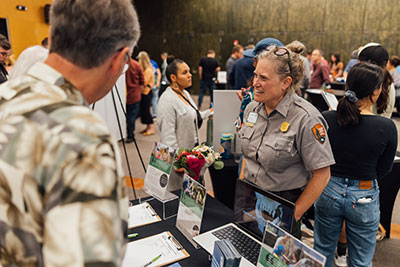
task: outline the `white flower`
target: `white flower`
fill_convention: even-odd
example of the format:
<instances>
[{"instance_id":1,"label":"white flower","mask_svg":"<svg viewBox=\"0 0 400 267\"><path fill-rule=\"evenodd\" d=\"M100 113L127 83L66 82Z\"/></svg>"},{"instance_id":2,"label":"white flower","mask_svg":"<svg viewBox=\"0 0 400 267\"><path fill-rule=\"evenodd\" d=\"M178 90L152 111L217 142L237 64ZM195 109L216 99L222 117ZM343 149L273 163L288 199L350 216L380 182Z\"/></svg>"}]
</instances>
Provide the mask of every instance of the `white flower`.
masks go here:
<instances>
[{"instance_id":1,"label":"white flower","mask_svg":"<svg viewBox=\"0 0 400 267\"><path fill-rule=\"evenodd\" d=\"M208 155L205 159L207 163L207 164L211 165L214 161L214 157L211 153L209 154Z\"/></svg>"}]
</instances>

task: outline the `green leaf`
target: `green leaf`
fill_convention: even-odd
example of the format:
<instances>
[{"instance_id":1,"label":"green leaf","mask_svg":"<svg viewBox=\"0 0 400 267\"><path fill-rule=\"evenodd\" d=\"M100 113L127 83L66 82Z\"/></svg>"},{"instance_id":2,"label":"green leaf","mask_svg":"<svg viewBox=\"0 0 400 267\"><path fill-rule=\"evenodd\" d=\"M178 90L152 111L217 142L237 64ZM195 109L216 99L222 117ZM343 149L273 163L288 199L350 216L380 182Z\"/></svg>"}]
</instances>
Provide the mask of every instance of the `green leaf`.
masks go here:
<instances>
[{"instance_id":1,"label":"green leaf","mask_svg":"<svg viewBox=\"0 0 400 267\"><path fill-rule=\"evenodd\" d=\"M219 170L223 168L224 166L224 165L223 161L217 160L219 161L215 161L214 164L214 168L217 170Z\"/></svg>"}]
</instances>

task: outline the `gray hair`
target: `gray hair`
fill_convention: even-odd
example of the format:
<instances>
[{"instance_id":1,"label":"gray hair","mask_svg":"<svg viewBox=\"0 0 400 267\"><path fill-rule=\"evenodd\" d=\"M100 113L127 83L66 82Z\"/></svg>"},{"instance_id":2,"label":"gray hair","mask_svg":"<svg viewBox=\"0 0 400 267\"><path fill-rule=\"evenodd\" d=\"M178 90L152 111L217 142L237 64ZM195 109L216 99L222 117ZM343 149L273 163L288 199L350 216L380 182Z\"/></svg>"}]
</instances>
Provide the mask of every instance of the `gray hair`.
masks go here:
<instances>
[{"instance_id":1,"label":"gray hair","mask_svg":"<svg viewBox=\"0 0 400 267\"><path fill-rule=\"evenodd\" d=\"M37 62L43 62L47 59L48 55L48 50L41 46L37 45L28 48L23 51L18 58L15 64L10 72L9 79L10 80L16 79L16 78L24 76L33 65Z\"/></svg>"},{"instance_id":2,"label":"gray hair","mask_svg":"<svg viewBox=\"0 0 400 267\"><path fill-rule=\"evenodd\" d=\"M305 46L300 42L296 40L285 47L288 51L290 59L290 64L292 68L292 73L290 73L289 63L289 59L286 54L281 56L276 55L273 50L265 50L258 55L257 60L266 59L274 61L276 63L274 66L276 73L283 78L289 76L293 79L289 89L294 90L299 86L302 81L304 77L305 70L304 68L304 64L299 55L305 50Z\"/></svg>"},{"instance_id":3,"label":"gray hair","mask_svg":"<svg viewBox=\"0 0 400 267\"><path fill-rule=\"evenodd\" d=\"M128 0L53 0L51 7L50 19L51 25L51 42L50 53L56 53L60 55L78 66L88 69L101 65L115 52L124 47L129 47L132 53L133 48L140 36L140 29L137 15L132 3Z\"/></svg>"}]
</instances>

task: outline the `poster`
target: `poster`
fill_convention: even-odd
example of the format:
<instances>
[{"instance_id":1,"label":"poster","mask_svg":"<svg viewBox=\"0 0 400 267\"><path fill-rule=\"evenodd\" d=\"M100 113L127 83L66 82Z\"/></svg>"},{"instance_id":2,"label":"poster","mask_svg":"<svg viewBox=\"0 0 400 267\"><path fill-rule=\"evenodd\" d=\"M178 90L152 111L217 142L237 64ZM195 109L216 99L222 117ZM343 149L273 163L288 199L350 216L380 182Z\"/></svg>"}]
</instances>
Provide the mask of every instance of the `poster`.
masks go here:
<instances>
[{"instance_id":1,"label":"poster","mask_svg":"<svg viewBox=\"0 0 400 267\"><path fill-rule=\"evenodd\" d=\"M266 227L257 265L257 267L305 267L309 266L318 267L325 267L326 257L308 246L272 223L268 221Z\"/></svg>"},{"instance_id":2,"label":"poster","mask_svg":"<svg viewBox=\"0 0 400 267\"><path fill-rule=\"evenodd\" d=\"M177 197L175 195L169 192L170 175L172 168L172 164L174 157L175 149L162 144L156 141L151 154L150 159L145 177L144 186L147 192L155 197L159 198L161 200L166 200Z\"/></svg>"},{"instance_id":3,"label":"poster","mask_svg":"<svg viewBox=\"0 0 400 267\"><path fill-rule=\"evenodd\" d=\"M206 197L207 193L205 187L196 181L191 178L185 173L183 180L183 184L180 197L177 217L176 224L177 229L181 231L184 236L192 243L195 248L198 248L198 244L193 241L193 237L199 235L203 213L204 211Z\"/></svg>"}]
</instances>

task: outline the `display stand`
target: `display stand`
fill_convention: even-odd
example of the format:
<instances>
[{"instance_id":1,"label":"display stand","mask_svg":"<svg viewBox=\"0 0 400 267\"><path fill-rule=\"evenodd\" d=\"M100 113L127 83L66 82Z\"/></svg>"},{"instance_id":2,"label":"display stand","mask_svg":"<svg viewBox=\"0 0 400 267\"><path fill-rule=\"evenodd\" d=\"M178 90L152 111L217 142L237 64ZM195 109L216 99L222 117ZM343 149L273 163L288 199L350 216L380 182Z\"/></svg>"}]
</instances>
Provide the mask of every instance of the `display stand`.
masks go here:
<instances>
[{"instance_id":1,"label":"display stand","mask_svg":"<svg viewBox=\"0 0 400 267\"><path fill-rule=\"evenodd\" d=\"M162 203L162 219L165 220L169 219L173 217L177 216L178 196L170 192L168 192L172 195L169 198L165 199L161 199L151 192L147 190L145 190L146 192L147 193L153 197L145 201L147 201L147 202L155 199L160 202ZM168 212L168 210L172 210L172 212Z\"/></svg>"},{"instance_id":2,"label":"display stand","mask_svg":"<svg viewBox=\"0 0 400 267\"><path fill-rule=\"evenodd\" d=\"M157 196L157 195L150 191L145 189L145 192L150 196L143 198L139 198L137 203L149 202L149 203L154 200L159 201L162 205L162 220L166 220L171 218L177 215L177 211L179 203L179 197L176 195L170 192L173 196L167 199L162 199L158 197ZM129 205L134 205L131 201ZM170 213L169 210L173 210Z\"/></svg>"},{"instance_id":3,"label":"display stand","mask_svg":"<svg viewBox=\"0 0 400 267\"><path fill-rule=\"evenodd\" d=\"M207 194L206 189L202 184L197 181L193 179L185 172L183 179L182 187L180 197L177 217L176 222L176 226L179 231L188 239L195 248L201 248L193 239L193 237L199 235L202 223L202 219L205 207L205 202Z\"/></svg>"},{"instance_id":4,"label":"display stand","mask_svg":"<svg viewBox=\"0 0 400 267\"><path fill-rule=\"evenodd\" d=\"M175 154L175 149L164 145L156 141L151 155L144 182L144 191L162 203L163 209L163 214L162 216L163 220L176 216L177 212L176 208L171 214L167 214L168 206L173 206L172 202L179 197L170 192L181 188L182 178L173 171L172 164Z\"/></svg>"}]
</instances>

